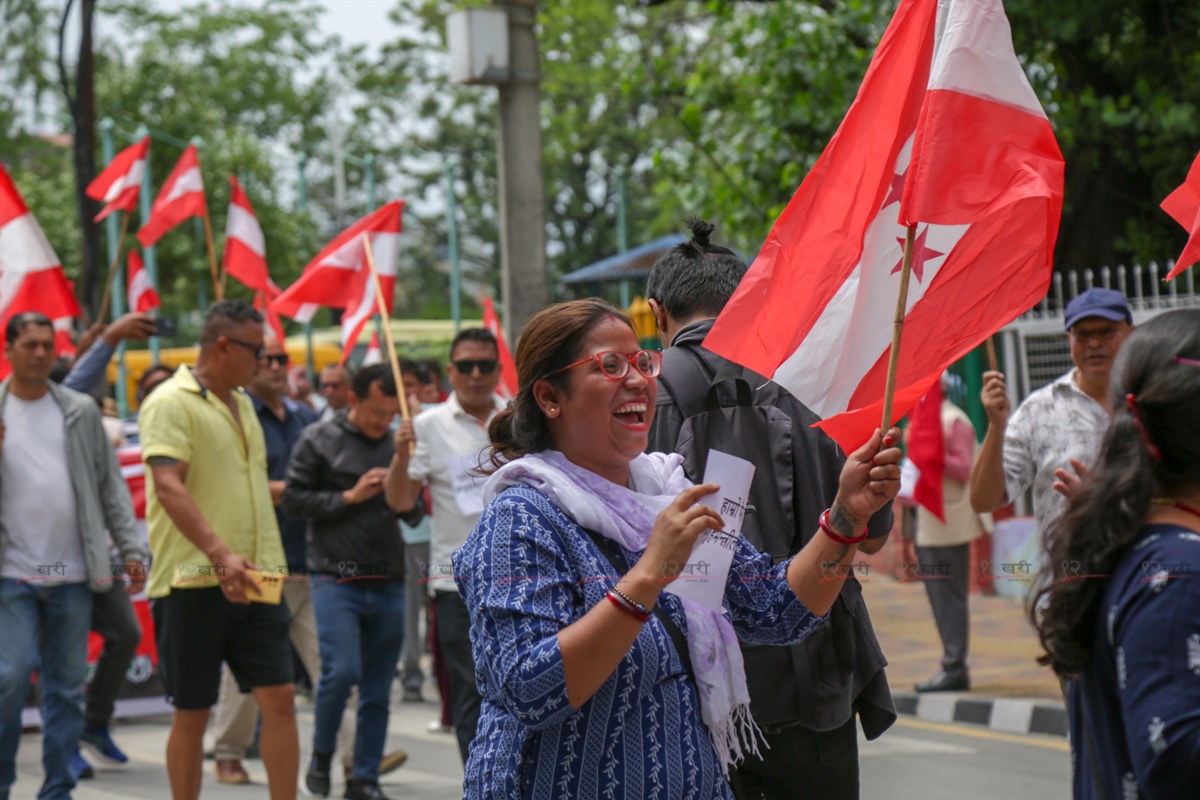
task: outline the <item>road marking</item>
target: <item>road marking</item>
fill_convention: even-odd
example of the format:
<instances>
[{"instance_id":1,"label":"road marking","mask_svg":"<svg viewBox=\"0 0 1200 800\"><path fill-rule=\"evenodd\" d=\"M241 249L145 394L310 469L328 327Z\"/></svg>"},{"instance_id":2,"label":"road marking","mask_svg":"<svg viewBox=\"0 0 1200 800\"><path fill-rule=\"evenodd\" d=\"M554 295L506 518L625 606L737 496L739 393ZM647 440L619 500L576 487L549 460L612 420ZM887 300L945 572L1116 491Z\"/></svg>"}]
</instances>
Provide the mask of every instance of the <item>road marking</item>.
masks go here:
<instances>
[{"instance_id":1,"label":"road marking","mask_svg":"<svg viewBox=\"0 0 1200 800\"><path fill-rule=\"evenodd\" d=\"M963 736L1037 747L1070 753L1070 745L1064 740L1059 740L1034 734L1020 735L1001 733L987 730L956 725L901 718L896 721L897 726L944 733L952 735Z\"/></svg>"}]
</instances>

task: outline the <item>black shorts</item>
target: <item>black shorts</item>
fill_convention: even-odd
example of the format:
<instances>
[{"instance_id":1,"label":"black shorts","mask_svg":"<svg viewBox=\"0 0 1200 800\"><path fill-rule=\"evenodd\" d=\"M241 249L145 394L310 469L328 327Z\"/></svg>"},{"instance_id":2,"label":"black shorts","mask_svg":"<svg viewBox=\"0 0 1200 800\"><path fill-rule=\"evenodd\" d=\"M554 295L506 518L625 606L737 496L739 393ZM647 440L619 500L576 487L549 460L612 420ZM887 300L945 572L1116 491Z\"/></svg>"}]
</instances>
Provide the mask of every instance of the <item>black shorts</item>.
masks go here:
<instances>
[{"instance_id":1,"label":"black shorts","mask_svg":"<svg viewBox=\"0 0 1200 800\"><path fill-rule=\"evenodd\" d=\"M291 616L285 601L275 605L259 603L236 604L226 600L219 587L174 590L165 597L155 599L152 604L161 679L168 699L179 710L202 710L211 708L218 700L222 662L227 662L241 690L247 692L254 688L293 683L294 678L289 626Z\"/></svg>"}]
</instances>

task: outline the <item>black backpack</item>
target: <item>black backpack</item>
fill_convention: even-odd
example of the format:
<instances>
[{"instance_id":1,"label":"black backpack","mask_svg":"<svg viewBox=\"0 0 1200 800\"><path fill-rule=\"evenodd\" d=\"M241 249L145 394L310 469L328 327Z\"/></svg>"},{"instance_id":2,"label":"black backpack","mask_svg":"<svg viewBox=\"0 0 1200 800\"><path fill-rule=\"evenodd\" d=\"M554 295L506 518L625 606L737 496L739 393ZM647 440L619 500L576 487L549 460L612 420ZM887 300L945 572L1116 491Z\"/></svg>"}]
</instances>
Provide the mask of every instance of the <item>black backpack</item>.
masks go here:
<instances>
[{"instance_id":1,"label":"black backpack","mask_svg":"<svg viewBox=\"0 0 1200 800\"><path fill-rule=\"evenodd\" d=\"M685 378L678 391L672 393L685 419L676 446L676 452L684 456L684 471L695 484L702 480L708 452L715 449L744 459L754 464L755 468L743 524L743 534L758 549L772 556L775 564L791 555L796 524L794 509L793 419L777 406L778 388L776 384L745 369L725 367L709 382L684 347L672 347L665 352L664 359L672 368L677 361L682 368L678 374ZM736 393L736 405L722 407L720 394L725 383Z\"/></svg>"},{"instance_id":2,"label":"black backpack","mask_svg":"<svg viewBox=\"0 0 1200 800\"><path fill-rule=\"evenodd\" d=\"M756 466L742 530L748 541L778 564L800 550L817 531L817 517L835 494L844 456L834 441L810 427L819 418L784 388L761 375L726 360L710 379L699 354L690 344L667 348L660 380L684 418L674 449L684 457L684 471L693 483L702 480L709 450L715 449L746 459ZM870 739L889 726L895 717L883 672L884 660L861 599L861 585L849 577L827 621L802 642L792 646L742 645L752 714L761 726L799 723L816 731L841 726L852 709L859 711ZM871 683L871 704L855 702ZM890 524L890 509L880 520Z\"/></svg>"}]
</instances>

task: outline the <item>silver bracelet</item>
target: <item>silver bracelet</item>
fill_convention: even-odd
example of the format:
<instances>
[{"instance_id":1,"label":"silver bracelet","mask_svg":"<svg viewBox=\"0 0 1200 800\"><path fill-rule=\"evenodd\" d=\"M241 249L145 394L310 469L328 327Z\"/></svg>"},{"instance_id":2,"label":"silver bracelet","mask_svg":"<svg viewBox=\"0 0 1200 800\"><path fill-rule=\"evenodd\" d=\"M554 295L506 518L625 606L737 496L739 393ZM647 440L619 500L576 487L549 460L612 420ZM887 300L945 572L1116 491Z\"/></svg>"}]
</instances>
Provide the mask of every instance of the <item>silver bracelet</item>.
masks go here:
<instances>
[{"instance_id":1,"label":"silver bracelet","mask_svg":"<svg viewBox=\"0 0 1200 800\"><path fill-rule=\"evenodd\" d=\"M620 590L618 586L614 585L611 590L614 592L622 599L638 610L641 614L649 615L652 613L650 609L634 600Z\"/></svg>"}]
</instances>

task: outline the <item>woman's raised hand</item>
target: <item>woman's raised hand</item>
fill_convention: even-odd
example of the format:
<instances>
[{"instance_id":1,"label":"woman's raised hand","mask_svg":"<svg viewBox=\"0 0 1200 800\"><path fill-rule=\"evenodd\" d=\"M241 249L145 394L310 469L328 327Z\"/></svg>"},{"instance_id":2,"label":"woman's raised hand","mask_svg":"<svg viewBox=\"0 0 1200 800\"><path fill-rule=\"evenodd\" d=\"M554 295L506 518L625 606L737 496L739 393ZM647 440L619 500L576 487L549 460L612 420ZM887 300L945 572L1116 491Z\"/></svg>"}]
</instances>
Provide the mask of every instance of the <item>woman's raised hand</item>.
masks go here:
<instances>
[{"instance_id":1,"label":"woman's raised hand","mask_svg":"<svg viewBox=\"0 0 1200 800\"><path fill-rule=\"evenodd\" d=\"M716 511L698 502L701 498L718 490L720 486L709 484L701 484L689 488L680 493L670 505L659 513L651 532L646 550L636 566L646 579L651 577L647 571L653 570L653 578L662 586L674 580L688 560L698 538L707 530L723 530L724 522Z\"/></svg>"},{"instance_id":2,"label":"woman's raised hand","mask_svg":"<svg viewBox=\"0 0 1200 800\"><path fill-rule=\"evenodd\" d=\"M870 517L897 496L900 486L900 465L902 454L898 446L901 436L901 429L893 427L884 438L878 428L865 445L848 456L841 473L835 508L839 505L846 516L850 517L856 533L861 533Z\"/></svg>"}]
</instances>

